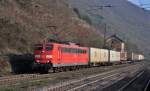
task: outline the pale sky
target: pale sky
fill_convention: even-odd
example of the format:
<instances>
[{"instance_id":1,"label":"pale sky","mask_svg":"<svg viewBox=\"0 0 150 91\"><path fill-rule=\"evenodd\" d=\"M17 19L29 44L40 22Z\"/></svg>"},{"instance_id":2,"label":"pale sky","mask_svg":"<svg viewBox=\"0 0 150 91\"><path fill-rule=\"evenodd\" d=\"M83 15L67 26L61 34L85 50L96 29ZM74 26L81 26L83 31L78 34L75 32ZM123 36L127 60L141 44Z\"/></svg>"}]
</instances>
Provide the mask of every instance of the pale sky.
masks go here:
<instances>
[{"instance_id":1,"label":"pale sky","mask_svg":"<svg viewBox=\"0 0 150 91\"><path fill-rule=\"evenodd\" d=\"M127 0L132 2L137 5L138 5L142 4L143 6L142 7L147 9L150 10L150 0Z\"/></svg>"}]
</instances>

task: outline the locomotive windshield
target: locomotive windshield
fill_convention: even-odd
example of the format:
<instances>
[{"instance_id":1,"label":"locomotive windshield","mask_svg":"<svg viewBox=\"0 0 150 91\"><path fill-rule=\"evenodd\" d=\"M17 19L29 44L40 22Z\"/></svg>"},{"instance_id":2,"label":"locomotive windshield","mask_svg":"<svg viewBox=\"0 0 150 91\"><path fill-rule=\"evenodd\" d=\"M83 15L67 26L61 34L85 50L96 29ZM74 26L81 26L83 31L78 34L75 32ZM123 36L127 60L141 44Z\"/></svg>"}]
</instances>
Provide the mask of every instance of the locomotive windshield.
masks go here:
<instances>
[{"instance_id":1,"label":"locomotive windshield","mask_svg":"<svg viewBox=\"0 0 150 91\"><path fill-rule=\"evenodd\" d=\"M39 50L39 51L43 50L43 49L48 51L53 49L53 45L52 44L40 45L42 44L39 44L35 45L34 51L35 50Z\"/></svg>"},{"instance_id":2,"label":"locomotive windshield","mask_svg":"<svg viewBox=\"0 0 150 91\"><path fill-rule=\"evenodd\" d=\"M47 52L48 50L52 50L53 49L53 45L49 45L51 44L47 45L46 44L46 48Z\"/></svg>"}]
</instances>

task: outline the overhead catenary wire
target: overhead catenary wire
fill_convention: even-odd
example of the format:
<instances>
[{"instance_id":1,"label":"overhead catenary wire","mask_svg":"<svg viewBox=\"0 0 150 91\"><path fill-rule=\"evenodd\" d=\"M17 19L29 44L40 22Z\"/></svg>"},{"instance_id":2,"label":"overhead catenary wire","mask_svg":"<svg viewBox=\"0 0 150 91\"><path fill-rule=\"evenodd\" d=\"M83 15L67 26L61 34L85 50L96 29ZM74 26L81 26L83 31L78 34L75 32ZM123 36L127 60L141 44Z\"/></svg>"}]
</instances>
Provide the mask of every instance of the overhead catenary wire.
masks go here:
<instances>
[{"instance_id":1,"label":"overhead catenary wire","mask_svg":"<svg viewBox=\"0 0 150 91\"><path fill-rule=\"evenodd\" d=\"M112 5L108 4L110 5L99 5L91 6L92 8L91 9L87 9L86 11L90 11L95 10L106 8L108 7L109 8L114 6Z\"/></svg>"},{"instance_id":2,"label":"overhead catenary wire","mask_svg":"<svg viewBox=\"0 0 150 91\"><path fill-rule=\"evenodd\" d=\"M140 0L139 1L140 8L141 6L143 9L147 9L150 8L149 4L150 6L150 3L144 3Z\"/></svg>"},{"instance_id":3,"label":"overhead catenary wire","mask_svg":"<svg viewBox=\"0 0 150 91\"><path fill-rule=\"evenodd\" d=\"M150 5L150 3L147 3L143 4L140 5L145 6Z\"/></svg>"}]
</instances>

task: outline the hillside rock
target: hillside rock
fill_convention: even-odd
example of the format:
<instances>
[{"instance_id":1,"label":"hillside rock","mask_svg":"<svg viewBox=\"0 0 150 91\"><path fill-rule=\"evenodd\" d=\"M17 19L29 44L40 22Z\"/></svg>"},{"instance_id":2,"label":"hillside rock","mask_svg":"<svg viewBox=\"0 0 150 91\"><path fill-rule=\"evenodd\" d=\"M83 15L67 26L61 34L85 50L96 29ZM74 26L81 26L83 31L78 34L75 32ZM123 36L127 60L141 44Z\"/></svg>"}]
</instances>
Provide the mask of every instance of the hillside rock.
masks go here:
<instances>
[{"instance_id":1,"label":"hillside rock","mask_svg":"<svg viewBox=\"0 0 150 91\"><path fill-rule=\"evenodd\" d=\"M7 54L11 53L16 54L28 53L32 53L33 49L33 44L46 39L47 38L55 39L64 41L71 41L79 43L84 46L91 46L100 47L102 44L101 40L102 40L100 32L97 32L94 28L90 26L85 22L79 19L78 18L76 14L70 9L68 4L63 0L12 0L0 0L0 43L1 41L0 48L0 53L3 54ZM51 26L56 26L56 28L55 28Z\"/></svg>"},{"instance_id":2,"label":"hillside rock","mask_svg":"<svg viewBox=\"0 0 150 91\"><path fill-rule=\"evenodd\" d=\"M33 45L36 43L43 42L44 40L51 39L62 41L69 41L78 43L82 45L82 46L86 46L101 47L102 45L102 36L100 32L96 31L96 29L88 24L84 21L79 19L72 9L68 5L65 0L0 0L0 76L2 76L6 74L10 74L9 72L11 71L15 73L22 72L27 72L31 71L33 62L34 61L33 56Z\"/></svg>"},{"instance_id":3,"label":"hillside rock","mask_svg":"<svg viewBox=\"0 0 150 91\"><path fill-rule=\"evenodd\" d=\"M126 0L68 0L70 5L70 7L79 9L82 13L89 15L92 21L93 25L97 27L98 30L99 28L102 33L103 29L103 24L106 23L108 28L107 27L108 34L115 34L113 33L119 34L138 46L138 48L144 52L149 52L150 50L150 35L150 11L146 11L131 3ZM97 7L95 6L107 6L105 5L110 5L113 7L107 7L103 8Z\"/></svg>"}]
</instances>

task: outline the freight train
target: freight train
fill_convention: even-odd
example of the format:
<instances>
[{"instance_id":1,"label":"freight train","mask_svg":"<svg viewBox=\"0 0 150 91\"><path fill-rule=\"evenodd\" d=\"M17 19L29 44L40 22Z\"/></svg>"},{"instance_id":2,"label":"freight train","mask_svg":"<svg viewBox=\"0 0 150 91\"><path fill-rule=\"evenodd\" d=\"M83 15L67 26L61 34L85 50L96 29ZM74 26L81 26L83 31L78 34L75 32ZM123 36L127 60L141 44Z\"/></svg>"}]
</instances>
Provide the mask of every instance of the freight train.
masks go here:
<instances>
[{"instance_id":1,"label":"freight train","mask_svg":"<svg viewBox=\"0 0 150 91\"><path fill-rule=\"evenodd\" d=\"M73 43L63 44L59 43L55 43L51 42L52 43L47 42L49 43L45 43L35 44L34 55L34 69L36 69L40 71L41 72L47 73L50 70L48 69L52 69L54 71L57 69L63 69L61 70L72 69L78 69L82 67L90 67L103 65L116 63L120 63L124 62L128 60L132 60L133 61L138 60L136 61L144 60L144 56L140 54L130 53L124 52L120 52L106 49L94 48L83 47L79 45Z\"/></svg>"}]
</instances>

